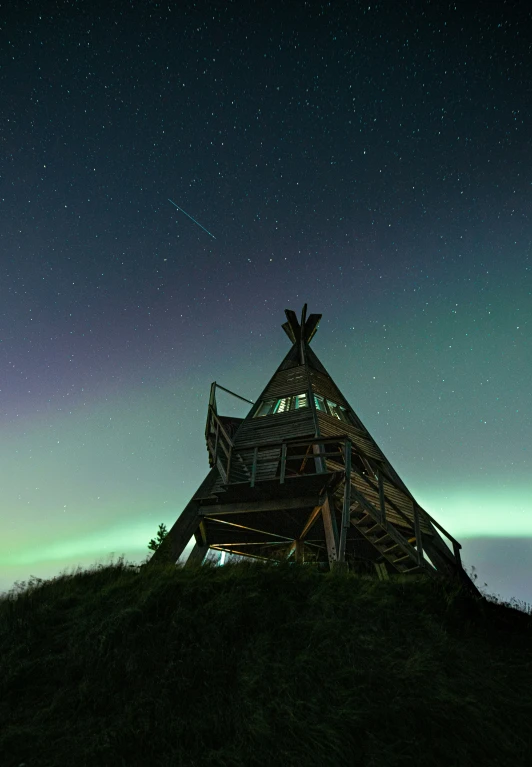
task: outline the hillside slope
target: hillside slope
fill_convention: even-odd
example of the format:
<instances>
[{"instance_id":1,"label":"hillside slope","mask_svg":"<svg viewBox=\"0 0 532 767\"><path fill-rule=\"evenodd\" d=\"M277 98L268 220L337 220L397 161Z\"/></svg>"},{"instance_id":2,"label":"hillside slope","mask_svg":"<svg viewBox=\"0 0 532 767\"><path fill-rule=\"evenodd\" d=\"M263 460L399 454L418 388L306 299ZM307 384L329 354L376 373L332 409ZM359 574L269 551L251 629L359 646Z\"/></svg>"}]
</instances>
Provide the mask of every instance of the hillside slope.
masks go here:
<instances>
[{"instance_id":1,"label":"hillside slope","mask_svg":"<svg viewBox=\"0 0 532 767\"><path fill-rule=\"evenodd\" d=\"M148 568L139 573L122 562L36 584L0 600L0 757L1 767L91 767L152 765L165 766L346 765L369 767L532 765L532 617L512 608L469 597L455 587L426 580L381 582L354 575L320 574L305 566L240 564L194 569Z\"/></svg>"}]
</instances>

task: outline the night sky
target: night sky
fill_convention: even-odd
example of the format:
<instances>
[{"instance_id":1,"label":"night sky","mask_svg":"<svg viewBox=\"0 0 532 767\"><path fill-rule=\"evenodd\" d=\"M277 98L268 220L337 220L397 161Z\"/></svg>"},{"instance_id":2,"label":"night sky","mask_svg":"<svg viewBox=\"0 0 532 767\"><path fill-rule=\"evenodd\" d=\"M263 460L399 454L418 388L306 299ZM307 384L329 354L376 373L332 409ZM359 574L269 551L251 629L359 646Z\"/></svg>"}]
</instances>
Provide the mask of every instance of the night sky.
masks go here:
<instances>
[{"instance_id":1,"label":"night sky","mask_svg":"<svg viewBox=\"0 0 532 767\"><path fill-rule=\"evenodd\" d=\"M415 2L360 3L146 2L14 2L1 15L0 374L1 403L0 590L32 575L43 578L124 554L129 561L142 562L161 521L170 527L209 470L203 433L212 380L254 401L290 347L282 328L285 307L324 314L312 348L418 501L463 544L464 565L474 565L489 592L532 602L532 343L532 278L531 241L532 180L531 15L527 3ZM219 412L245 414L245 409L219 398ZM207 229L210 235L169 202L169 198Z\"/></svg>"}]
</instances>

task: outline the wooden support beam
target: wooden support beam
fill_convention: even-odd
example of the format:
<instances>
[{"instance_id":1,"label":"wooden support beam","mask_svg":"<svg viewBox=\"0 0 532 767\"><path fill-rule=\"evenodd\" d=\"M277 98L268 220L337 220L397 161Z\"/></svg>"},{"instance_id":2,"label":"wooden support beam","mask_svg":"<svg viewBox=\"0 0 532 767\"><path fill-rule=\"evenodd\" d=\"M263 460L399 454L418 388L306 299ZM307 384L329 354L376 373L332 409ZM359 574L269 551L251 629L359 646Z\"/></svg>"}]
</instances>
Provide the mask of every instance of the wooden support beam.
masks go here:
<instances>
[{"instance_id":1,"label":"wooden support beam","mask_svg":"<svg viewBox=\"0 0 532 767\"><path fill-rule=\"evenodd\" d=\"M321 510L322 506L317 504L309 516L300 534L300 539L304 540L310 530L314 524Z\"/></svg>"},{"instance_id":2,"label":"wooden support beam","mask_svg":"<svg viewBox=\"0 0 532 767\"><path fill-rule=\"evenodd\" d=\"M350 523L351 487L351 440L345 439L345 454L344 458L345 472L344 496L343 500L342 519L339 541L338 561L345 562L345 553L347 533Z\"/></svg>"},{"instance_id":3,"label":"wooden support beam","mask_svg":"<svg viewBox=\"0 0 532 767\"><path fill-rule=\"evenodd\" d=\"M302 564L304 563L304 541L299 539L295 541L295 559L297 563Z\"/></svg>"},{"instance_id":4,"label":"wooden support beam","mask_svg":"<svg viewBox=\"0 0 532 767\"><path fill-rule=\"evenodd\" d=\"M415 501L413 502L414 524L414 528L416 541L417 555L418 565L422 565L424 560L423 553L423 544L422 540L418 507Z\"/></svg>"},{"instance_id":5,"label":"wooden support beam","mask_svg":"<svg viewBox=\"0 0 532 767\"><path fill-rule=\"evenodd\" d=\"M213 461L213 465L216 465L217 461L218 452L219 432L219 424L217 421L216 428L215 437L214 452Z\"/></svg>"},{"instance_id":6,"label":"wooden support beam","mask_svg":"<svg viewBox=\"0 0 532 767\"><path fill-rule=\"evenodd\" d=\"M461 546L458 542L453 539L452 544L453 542L453 547L455 558L457 563L460 568L462 567L461 558L460 552Z\"/></svg>"},{"instance_id":7,"label":"wooden support beam","mask_svg":"<svg viewBox=\"0 0 532 767\"><path fill-rule=\"evenodd\" d=\"M255 486L256 473L257 469L258 453L258 446L255 446L253 454L252 471L251 473L250 486L253 487Z\"/></svg>"},{"instance_id":8,"label":"wooden support beam","mask_svg":"<svg viewBox=\"0 0 532 767\"><path fill-rule=\"evenodd\" d=\"M195 533L196 540L199 545L203 546L207 544L207 537L205 524L203 520L200 520L197 530Z\"/></svg>"},{"instance_id":9,"label":"wooden support beam","mask_svg":"<svg viewBox=\"0 0 532 767\"><path fill-rule=\"evenodd\" d=\"M283 442L281 448L280 471L280 482L282 485L285 481L286 465L287 449L287 445Z\"/></svg>"},{"instance_id":10,"label":"wooden support beam","mask_svg":"<svg viewBox=\"0 0 532 767\"><path fill-rule=\"evenodd\" d=\"M328 492L326 498L321 508L326 541L329 564L332 569L338 560L338 534L335 516L334 513L334 506L332 501L329 497L329 493Z\"/></svg>"},{"instance_id":11,"label":"wooden support beam","mask_svg":"<svg viewBox=\"0 0 532 767\"><path fill-rule=\"evenodd\" d=\"M293 498L240 502L220 504L202 505L200 515L205 517L256 512L291 510L301 508L314 507L319 499L317 494L310 496L301 496Z\"/></svg>"},{"instance_id":12,"label":"wooden support beam","mask_svg":"<svg viewBox=\"0 0 532 767\"><path fill-rule=\"evenodd\" d=\"M230 447L227 461L226 470L225 472L227 477L227 482L230 482L230 472L231 468L232 452L233 449L232 442Z\"/></svg>"},{"instance_id":13,"label":"wooden support beam","mask_svg":"<svg viewBox=\"0 0 532 767\"><path fill-rule=\"evenodd\" d=\"M201 501L195 497L207 494L212 490L219 476L218 468L213 467L197 491L193 498L184 509L168 533L163 543L150 559L147 565L169 562L176 563L190 540L196 531L201 520L199 513L201 505Z\"/></svg>"},{"instance_id":14,"label":"wooden support beam","mask_svg":"<svg viewBox=\"0 0 532 767\"><path fill-rule=\"evenodd\" d=\"M242 525L235 523L229 521L225 519L219 519L214 517L210 517L211 521L216 522L222 525L237 528L242 530L254 532L274 538L281 540L279 541L290 542L292 539L290 537L255 528L246 525Z\"/></svg>"},{"instance_id":15,"label":"wooden support beam","mask_svg":"<svg viewBox=\"0 0 532 767\"><path fill-rule=\"evenodd\" d=\"M212 548L219 551L224 551L227 553L235 555L263 561L267 562L272 560L272 558L260 556L260 555L251 554L247 552L231 548L227 548L221 545L216 545L211 547Z\"/></svg>"},{"instance_id":16,"label":"wooden support beam","mask_svg":"<svg viewBox=\"0 0 532 767\"><path fill-rule=\"evenodd\" d=\"M381 470L379 468L378 473L378 487L380 507L381 512L382 516L382 520L385 521L386 519L386 511L385 502L384 487L383 478Z\"/></svg>"},{"instance_id":17,"label":"wooden support beam","mask_svg":"<svg viewBox=\"0 0 532 767\"><path fill-rule=\"evenodd\" d=\"M386 566L384 562L380 563L374 562L375 569L376 569L379 580L389 580L389 574L387 570Z\"/></svg>"},{"instance_id":18,"label":"wooden support beam","mask_svg":"<svg viewBox=\"0 0 532 767\"><path fill-rule=\"evenodd\" d=\"M201 566L208 552L209 548L208 544L201 545L196 543L190 553L184 566L186 568L197 566Z\"/></svg>"},{"instance_id":19,"label":"wooden support beam","mask_svg":"<svg viewBox=\"0 0 532 767\"><path fill-rule=\"evenodd\" d=\"M192 500L187 505L168 533L167 537L163 543L150 559L148 564L152 564L167 562L176 563L190 540L196 531L198 527L200 519L199 514L200 502Z\"/></svg>"}]
</instances>

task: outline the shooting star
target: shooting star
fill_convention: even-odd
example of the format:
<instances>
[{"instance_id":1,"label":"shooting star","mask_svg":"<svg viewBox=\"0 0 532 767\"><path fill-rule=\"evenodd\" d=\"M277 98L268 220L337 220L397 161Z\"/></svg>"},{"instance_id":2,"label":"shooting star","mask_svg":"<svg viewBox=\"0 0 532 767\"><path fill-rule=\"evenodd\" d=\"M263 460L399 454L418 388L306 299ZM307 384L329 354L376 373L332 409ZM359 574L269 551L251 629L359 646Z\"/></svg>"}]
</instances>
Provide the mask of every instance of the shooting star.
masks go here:
<instances>
[{"instance_id":1,"label":"shooting star","mask_svg":"<svg viewBox=\"0 0 532 767\"><path fill-rule=\"evenodd\" d=\"M188 217L196 224L202 229L210 236L214 239L216 239L217 238L204 227L195 219L169 198L167 198L169 202L171 202L176 208L182 212Z\"/></svg>"}]
</instances>

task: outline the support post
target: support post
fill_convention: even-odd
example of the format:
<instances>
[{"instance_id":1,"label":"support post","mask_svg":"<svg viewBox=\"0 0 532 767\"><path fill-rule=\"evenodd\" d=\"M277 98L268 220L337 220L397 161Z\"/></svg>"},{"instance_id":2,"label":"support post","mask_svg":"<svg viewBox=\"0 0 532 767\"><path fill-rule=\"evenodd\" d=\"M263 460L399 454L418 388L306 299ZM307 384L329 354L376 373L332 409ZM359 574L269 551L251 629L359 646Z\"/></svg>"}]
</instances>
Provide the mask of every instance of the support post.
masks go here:
<instances>
[{"instance_id":1,"label":"support post","mask_svg":"<svg viewBox=\"0 0 532 767\"><path fill-rule=\"evenodd\" d=\"M419 511L416 503L414 500L413 504L414 524L415 535L416 539L417 559L418 566L422 566L424 558L423 555L423 546L421 532L419 515Z\"/></svg>"},{"instance_id":2,"label":"support post","mask_svg":"<svg viewBox=\"0 0 532 767\"><path fill-rule=\"evenodd\" d=\"M162 544L149 560L147 566L169 562L175 564L181 555L190 540L197 530L201 521L200 513L201 501L195 498L209 494L219 474L217 468L213 467L201 485L193 498L184 509L170 530Z\"/></svg>"},{"instance_id":3,"label":"support post","mask_svg":"<svg viewBox=\"0 0 532 767\"><path fill-rule=\"evenodd\" d=\"M452 541L453 545L453 549L457 564L461 569L462 565L460 552L461 546L457 541L454 540Z\"/></svg>"},{"instance_id":4,"label":"support post","mask_svg":"<svg viewBox=\"0 0 532 767\"><path fill-rule=\"evenodd\" d=\"M389 574L387 570L385 562L380 563L374 562L375 567L379 580L389 580Z\"/></svg>"},{"instance_id":5,"label":"support post","mask_svg":"<svg viewBox=\"0 0 532 767\"><path fill-rule=\"evenodd\" d=\"M379 495L380 509L382 517L382 522L386 522L386 515L385 500L384 491L383 478L381 470L379 468L378 475L378 487Z\"/></svg>"},{"instance_id":6,"label":"support post","mask_svg":"<svg viewBox=\"0 0 532 767\"><path fill-rule=\"evenodd\" d=\"M219 435L219 424L217 421L216 425L215 440L214 450L213 465L216 466L217 460L218 449Z\"/></svg>"},{"instance_id":7,"label":"support post","mask_svg":"<svg viewBox=\"0 0 532 767\"><path fill-rule=\"evenodd\" d=\"M287 445L284 441L281 447L281 453L280 476L280 483L283 484L285 480L286 467Z\"/></svg>"},{"instance_id":8,"label":"support post","mask_svg":"<svg viewBox=\"0 0 532 767\"><path fill-rule=\"evenodd\" d=\"M184 566L186 568L197 566L201 566L208 552L209 548L208 544L199 545L197 542L190 553Z\"/></svg>"},{"instance_id":9,"label":"support post","mask_svg":"<svg viewBox=\"0 0 532 767\"><path fill-rule=\"evenodd\" d=\"M345 453L344 457L345 473L345 479L343 505L342 516L342 520L339 543L338 557L338 561L345 562L345 555L347 532L350 525L351 486L351 440L347 438L344 444Z\"/></svg>"},{"instance_id":10,"label":"support post","mask_svg":"<svg viewBox=\"0 0 532 767\"><path fill-rule=\"evenodd\" d=\"M230 445L229 448L229 452L227 460L226 470L227 480L227 484L231 483L230 482L230 472L231 468L232 452L232 445Z\"/></svg>"},{"instance_id":11,"label":"support post","mask_svg":"<svg viewBox=\"0 0 532 767\"><path fill-rule=\"evenodd\" d=\"M332 570L338 560L338 535L336 521L334 513L334 507L330 499L329 493L328 492L322 508L322 515L326 541L329 564Z\"/></svg>"},{"instance_id":12,"label":"support post","mask_svg":"<svg viewBox=\"0 0 532 767\"><path fill-rule=\"evenodd\" d=\"M253 455L252 470L251 475L250 486L253 487L255 486L256 472L257 468L258 452L258 446L255 446Z\"/></svg>"},{"instance_id":13,"label":"support post","mask_svg":"<svg viewBox=\"0 0 532 767\"><path fill-rule=\"evenodd\" d=\"M299 539L295 541L295 559L297 563L302 564L304 563L304 541Z\"/></svg>"}]
</instances>

